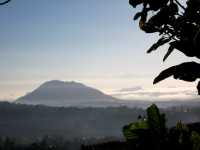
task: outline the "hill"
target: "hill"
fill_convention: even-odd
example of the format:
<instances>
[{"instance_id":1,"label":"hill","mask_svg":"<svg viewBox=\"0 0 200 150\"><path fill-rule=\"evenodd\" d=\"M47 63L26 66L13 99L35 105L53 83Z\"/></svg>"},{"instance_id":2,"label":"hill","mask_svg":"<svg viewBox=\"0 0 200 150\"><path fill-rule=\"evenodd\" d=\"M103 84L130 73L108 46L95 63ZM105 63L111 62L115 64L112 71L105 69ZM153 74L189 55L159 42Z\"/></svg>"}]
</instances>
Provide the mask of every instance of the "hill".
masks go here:
<instances>
[{"instance_id":1,"label":"hill","mask_svg":"<svg viewBox=\"0 0 200 150\"><path fill-rule=\"evenodd\" d=\"M91 138L114 137L121 137L122 135L121 129L125 125L131 122L135 122L140 114L143 116L146 112L142 109L136 108L118 107L96 108L83 108L67 107L69 108L61 107L55 107L39 106L19 104L14 104L6 102L0 102L0 136L7 137L16 137L17 139L24 138L40 138L47 135L52 136L62 136L67 139L82 138ZM186 112L184 110L175 108L164 110L167 116L167 123L169 126L174 125L177 121L181 120L184 122L196 122L200 121L200 111L199 107L191 109Z\"/></svg>"}]
</instances>

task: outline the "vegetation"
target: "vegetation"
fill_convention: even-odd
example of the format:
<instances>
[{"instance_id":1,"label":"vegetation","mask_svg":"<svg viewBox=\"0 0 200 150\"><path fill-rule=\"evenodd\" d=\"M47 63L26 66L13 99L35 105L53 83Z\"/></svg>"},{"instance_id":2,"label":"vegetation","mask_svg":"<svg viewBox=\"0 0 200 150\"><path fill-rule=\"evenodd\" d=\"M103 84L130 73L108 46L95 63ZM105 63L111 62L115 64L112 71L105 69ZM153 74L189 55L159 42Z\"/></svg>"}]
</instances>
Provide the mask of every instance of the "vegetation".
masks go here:
<instances>
[{"instance_id":1,"label":"vegetation","mask_svg":"<svg viewBox=\"0 0 200 150\"><path fill-rule=\"evenodd\" d=\"M71 141L67 141L62 138L58 137L53 137L55 138L49 137L45 137L41 139L31 143L20 143L15 140L16 139L8 138L1 138L0 141L0 150L79 150L81 145L81 142L84 142L82 141L75 140Z\"/></svg>"},{"instance_id":2,"label":"vegetation","mask_svg":"<svg viewBox=\"0 0 200 150\"><path fill-rule=\"evenodd\" d=\"M0 139L0 150L61 150L80 150L78 149L85 150L109 150L113 149L118 150L144 150L148 149L161 150L175 149L190 150L200 150L200 123L185 124L180 121L173 127L169 127L166 125L166 121L164 113L160 113L160 111L155 104L151 106L146 109L146 115L144 114L138 116L138 120L123 127L123 133L126 140L117 140L114 138L105 138L101 140L99 139L80 139L72 138L67 140L58 136L46 136L40 139L34 139L34 141L28 141L25 138L23 141L19 141L18 137L14 138L10 138L3 136Z\"/></svg>"},{"instance_id":3,"label":"vegetation","mask_svg":"<svg viewBox=\"0 0 200 150\"><path fill-rule=\"evenodd\" d=\"M122 149L126 150L134 146L137 140L137 147L143 143L152 140L150 144L155 143L159 143L158 147L161 147L166 139L176 139L177 131L172 128L179 119L188 122L195 121L195 117L198 120L200 113L199 107L194 108L180 107L181 108L175 107L160 111L155 105L147 109L147 115L143 109L122 107L115 108L110 107L106 108L75 108L71 107L67 108L58 107L32 106L8 103L9 102L0 102L0 138L0 150L2 145L5 147L1 149L9 149L6 145L14 146L13 150L17 149L30 149L34 150L33 146L37 147L43 147L43 149L51 147L55 147L56 144L69 150L79 150L81 146L83 150L96 150ZM190 124L186 126L191 134L190 139L194 141L194 147L199 147L198 142L200 130L200 124ZM128 142L118 141L118 140L123 138L120 129L123 128L123 132ZM130 122L135 122L123 127L125 123L128 124ZM165 117L164 112L169 121L165 121ZM176 140L172 141L176 144ZM6 143L13 143L11 144L4 144ZM56 146L57 150L58 146Z\"/></svg>"},{"instance_id":4,"label":"vegetation","mask_svg":"<svg viewBox=\"0 0 200 150\"><path fill-rule=\"evenodd\" d=\"M156 105L151 105L147 110L147 117L145 118L139 119L139 121L128 125L123 128L123 132L129 145L128 149L129 148L137 150L145 150L149 149L160 150L176 149L189 150L200 150L200 134L199 130L195 130L194 126L184 124L180 122L178 122L176 126L172 128L167 128L166 125L165 115L160 113L159 110Z\"/></svg>"},{"instance_id":5,"label":"vegetation","mask_svg":"<svg viewBox=\"0 0 200 150\"><path fill-rule=\"evenodd\" d=\"M137 108L118 107L98 108L90 108L60 107L34 106L0 102L0 136L9 137L13 137L19 139L34 139L41 138L46 135L51 136L62 136L68 140L79 138L93 138L91 137L101 138L110 136L115 137L121 137L122 135L119 129L123 128L123 125L129 122L137 120L137 116L144 113L144 110ZM188 115L187 118L191 118Z\"/></svg>"},{"instance_id":6,"label":"vegetation","mask_svg":"<svg viewBox=\"0 0 200 150\"><path fill-rule=\"evenodd\" d=\"M16 104L4 102L0 102L0 136L17 138L18 139L34 139L41 138L46 135L51 136L62 136L66 139L69 140L82 137L86 138L90 138L94 137L98 138L111 137L119 137L119 138L123 136L120 130L124 125L130 122L136 122L140 114L142 119L145 114L145 110L137 108L118 107L96 108L82 108L66 107L68 108L60 107L34 106ZM181 120L184 122L190 122L199 121L200 111L200 106L195 103L194 104L196 107L191 108L186 106L170 108L162 110L161 111L165 113L168 119L167 126L174 126L177 121Z\"/></svg>"},{"instance_id":7,"label":"vegetation","mask_svg":"<svg viewBox=\"0 0 200 150\"><path fill-rule=\"evenodd\" d=\"M139 25L140 29L147 33L158 33L160 38L146 53L150 53L156 50L161 46L168 43L169 47L167 52L163 59L164 62L172 52L176 49L184 54L188 57L193 57L200 58L200 0L188 0L185 5L180 3L178 0L130 0L129 2L134 8L139 5L143 5L142 11L135 14L134 20L139 19ZM193 62L186 62L179 65L173 66L161 72L159 76L154 79L154 84L159 82L171 76L172 76L176 79L192 82L197 80L200 76L200 64ZM197 86L198 91L200 95L200 81Z\"/></svg>"},{"instance_id":8,"label":"vegetation","mask_svg":"<svg viewBox=\"0 0 200 150\"><path fill-rule=\"evenodd\" d=\"M140 116L138 117L138 121L136 122L131 123L123 127L123 133L126 140L127 141L121 142L123 141L108 142L100 144L91 145L85 146L81 146L82 150L109 150L114 149L119 150L117 149L124 150L146 150L150 149L155 150L167 150L171 149L192 150L200 150L200 132L199 123L187 124L185 124L180 121L176 124L176 126L169 128L166 126L166 122L165 115L159 111L159 110L156 105L154 105L154 104L147 108L146 113L146 117L144 116Z\"/></svg>"}]
</instances>

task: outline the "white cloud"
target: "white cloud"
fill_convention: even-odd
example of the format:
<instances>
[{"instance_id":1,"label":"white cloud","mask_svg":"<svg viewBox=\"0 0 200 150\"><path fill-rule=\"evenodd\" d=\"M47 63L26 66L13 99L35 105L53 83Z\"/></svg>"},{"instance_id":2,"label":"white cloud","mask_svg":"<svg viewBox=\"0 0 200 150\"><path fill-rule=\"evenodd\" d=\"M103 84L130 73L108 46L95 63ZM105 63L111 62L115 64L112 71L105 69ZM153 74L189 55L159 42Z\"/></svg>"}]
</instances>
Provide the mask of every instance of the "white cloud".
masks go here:
<instances>
[{"instance_id":1,"label":"white cloud","mask_svg":"<svg viewBox=\"0 0 200 150\"><path fill-rule=\"evenodd\" d=\"M177 100L185 100L194 99L198 98L196 89L194 88L196 87L177 87L173 86L175 87L151 88L141 88L137 90L133 89L131 92L131 88L126 88L130 90L124 91L119 91L112 94L112 96L122 99L127 100L137 100L154 101L160 101Z\"/></svg>"},{"instance_id":2,"label":"white cloud","mask_svg":"<svg viewBox=\"0 0 200 150\"><path fill-rule=\"evenodd\" d=\"M140 86L137 86L129 88L124 88L118 91L121 92L131 92L140 90L144 89Z\"/></svg>"}]
</instances>

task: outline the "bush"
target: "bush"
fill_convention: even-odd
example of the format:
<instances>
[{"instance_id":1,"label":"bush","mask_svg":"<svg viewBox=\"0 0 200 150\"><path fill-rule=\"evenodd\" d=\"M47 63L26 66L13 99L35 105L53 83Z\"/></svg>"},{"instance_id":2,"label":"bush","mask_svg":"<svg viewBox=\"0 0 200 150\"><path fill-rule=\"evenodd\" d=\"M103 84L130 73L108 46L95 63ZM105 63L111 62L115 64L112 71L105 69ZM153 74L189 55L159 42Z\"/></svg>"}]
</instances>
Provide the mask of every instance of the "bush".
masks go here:
<instances>
[{"instance_id":1,"label":"bush","mask_svg":"<svg viewBox=\"0 0 200 150\"><path fill-rule=\"evenodd\" d=\"M156 105L153 104L153 105L148 108L147 109L147 117L142 119L139 119L138 122L131 123L128 125L124 126L123 131L123 133L125 137L130 149L143 150L151 149L158 150L178 149L185 150L200 150L200 134L192 128L181 122L178 122L176 126L170 129L169 130L166 126L166 122L165 115L160 113L160 112Z\"/></svg>"}]
</instances>

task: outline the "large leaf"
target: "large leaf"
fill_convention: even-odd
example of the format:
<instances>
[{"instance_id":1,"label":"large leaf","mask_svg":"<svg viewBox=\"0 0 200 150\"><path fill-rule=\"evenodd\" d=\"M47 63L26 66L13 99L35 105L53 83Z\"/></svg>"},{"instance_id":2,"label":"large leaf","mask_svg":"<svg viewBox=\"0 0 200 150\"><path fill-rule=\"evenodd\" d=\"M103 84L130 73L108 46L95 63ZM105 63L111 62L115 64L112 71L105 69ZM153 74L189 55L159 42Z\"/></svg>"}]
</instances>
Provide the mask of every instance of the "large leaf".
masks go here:
<instances>
[{"instance_id":1,"label":"large leaf","mask_svg":"<svg viewBox=\"0 0 200 150\"><path fill-rule=\"evenodd\" d=\"M162 115L162 113L161 115L159 110L158 107L154 104L150 106L147 110L147 120L149 128L154 131L162 132L165 128L165 116Z\"/></svg>"},{"instance_id":2,"label":"large leaf","mask_svg":"<svg viewBox=\"0 0 200 150\"><path fill-rule=\"evenodd\" d=\"M137 121L139 122L131 123L123 128L123 133L126 139L129 140L137 140L143 135L140 135L140 133L145 132L148 128L147 122L145 121Z\"/></svg>"},{"instance_id":3,"label":"large leaf","mask_svg":"<svg viewBox=\"0 0 200 150\"><path fill-rule=\"evenodd\" d=\"M200 80L197 85L198 94L200 95Z\"/></svg>"},{"instance_id":4,"label":"large leaf","mask_svg":"<svg viewBox=\"0 0 200 150\"><path fill-rule=\"evenodd\" d=\"M163 71L154 79L153 84L155 84L173 75L176 71L176 66L173 66Z\"/></svg>"},{"instance_id":5,"label":"large leaf","mask_svg":"<svg viewBox=\"0 0 200 150\"><path fill-rule=\"evenodd\" d=\"M136 6L143 3L143 0L129 0L129 4L133 7L135 8Z\"/></svg>"},{"instance_id":6,"label":"large leaf","mask_svg":"<svg viewBox=\"0 0 200 150\"><path fill-rule=\"evenodd\" d=\"M176 66L173 66L163 71L155 78L153 83L155 84L171 76L174 76L175 79L178 79L186 81L192 82L199 78L200 78L200 64L199 64L195 62L187 62Z\"/></svg>"}]
</instances>

